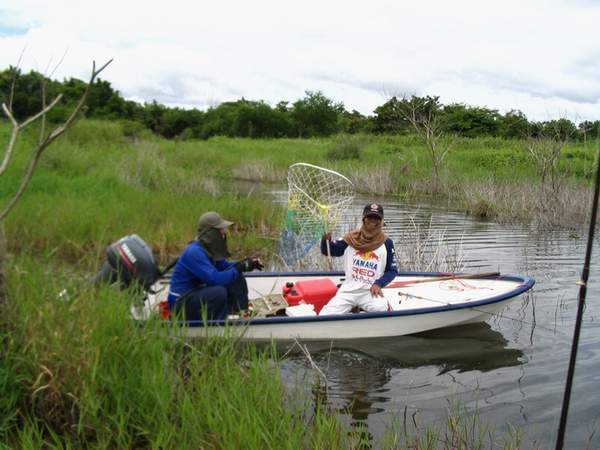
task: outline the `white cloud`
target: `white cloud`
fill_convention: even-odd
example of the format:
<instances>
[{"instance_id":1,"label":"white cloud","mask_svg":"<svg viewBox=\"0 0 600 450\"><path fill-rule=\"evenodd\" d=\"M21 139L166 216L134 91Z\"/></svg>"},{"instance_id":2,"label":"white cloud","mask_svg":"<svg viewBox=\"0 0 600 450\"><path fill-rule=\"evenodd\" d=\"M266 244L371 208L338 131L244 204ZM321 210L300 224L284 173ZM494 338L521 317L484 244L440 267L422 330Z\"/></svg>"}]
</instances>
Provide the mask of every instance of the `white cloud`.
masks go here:
<instances>
[{"instance_id":1,"label":"white cloud","mask_svg":"<svg viewBox=\"0 0 600 450\"><path fill-rule=\"evenodd\" d=\"M68 54L55 76L87 78L93 58L100 62L115 57L115 62L102 75L128 98L204 108L216 102L240 98L263 99L273 104L280 100L296 101L307 90L322 90L328 96L368 115L383 102L386 91L439 95L444 102L459 102L498 109L521 109L533 120L568 114L572 119L600 119L600 67L595 56L600 55L595 30L600 19L600 5L589 1L569 2L536 0L493 2L468 0L411 2L376 0L370 2L307 0L302 2L254 1L189 2L181 0L166 2L107 0L102 2L74 1L5 0L0 8L0 32L0 56L6 65L15 63L26 45L22 68L44 70L50 59L57 62L68 47Z\"/></svg>"}]
</instances>

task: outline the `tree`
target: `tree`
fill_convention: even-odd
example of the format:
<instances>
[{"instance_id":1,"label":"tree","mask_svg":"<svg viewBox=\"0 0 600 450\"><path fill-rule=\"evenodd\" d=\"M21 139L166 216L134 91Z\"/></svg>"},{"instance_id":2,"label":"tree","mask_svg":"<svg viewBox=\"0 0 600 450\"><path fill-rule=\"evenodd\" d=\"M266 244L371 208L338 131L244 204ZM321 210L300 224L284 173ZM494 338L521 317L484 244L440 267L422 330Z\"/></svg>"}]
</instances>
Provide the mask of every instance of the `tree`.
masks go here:
<instances>
[{"instance_id":1,"label":"tree","mask_svg":"<svg viewBox=\"0 0 600 450\"><path fill-rule=\"evenodd\" d=\"M328 98L320 91L306 91L306 97L295 102L292 109L291 113L297 133L298 138L299 137L328 136L338 131L338 116L345 111L343 103L336 103L332 100Z\"/></svg>"},{"instance_id":2,"label":"tree","mask_svg":"<svg viewBox=\"0 0 600 450\"><path fill-rule=\"evenodd\" d=\"M46 105L45 95L42 95L41 103L42 107L37 113L33 114L21 122L16 118L13 107L14 91L9 96L9 102L2 102L2 110L11 123L12 131L6 147L0 168L0 180L12 162L13 152L20 133L27 127L39 119L43 122L39 140L32 153L31 158L17 190L0 208L0 226L11 211L16 205L26 190L42 155L49 146L72 126L78 118L87 100L92 86L97 77L112 61L112 59L96 70L95 61L93 64L91 77L75 106L65 121L49 132L45 133L44 122L47 113L53 109L63 98L62 94L57 95L51 103ZM4 274L3 270L4 248L0 248L0 306L6 301L4 290ZM40 87L45 86L41 82Z\"/></svg>"},{"instance_id":3,"label":"tree","mask_svg":"<svg viewBox=\"0 0 600 450\"><path fill-rule=\"evenodd\" d=\"M600 139L600 119L595 121L584 121L579 124L578 129L580 139L586 144L588 139Z\"/></svg>"},{"instance_id":4,"label":"tree","mask_svg":"<svg viewBox=\"0 0 600 450\"><path fill-rule=\"evenodd\" d=\"M545 192L546 196L557 196L561 187L558 166L563 149L568 142L573 138L577 130L574 124L568 119L562 118L537 124L536 130L536 134L530 137L527 144L527 150L530 158L533 163L540 178L540 186Z\"/></svg>"},{"instance_id":5,"label":"tree","mask_svg":"<svg viewBox=\"0 0 600 450\"><path fill-rule=\"evenodd\" d=\"M368 125L369 125L366 117L356 110L352 110L352 112L344 111L342 113L339 117L339 123L338 127L339 131L345 132L350 134L354 134L367 131Z\"/></svg>"},{"instance_id":6,"label":"tree","mask_svg":"<svg viewBox=\"0 0 600 450\"><path fill-rule=\"evenodd\" d=\"M519 139L526 138L529 132L530 126L529 122L525 115L520 110L511 110L500 118L499 132L499 136L510 139Z\"/></svg>"},{"instance_id":7,"label":"tree","mask_svg":"<svg viewBox=\"0 0 600 450\"><path fill-rule=\"evenodd\" d=\"M500 117L497 110L493 110L481 107L473 107L462 104L452 104L443 107L443 127L446 132L452 133L471 138L483 136L497 136L499 131Z\"/></svg>"},{"instance_id":8,"label":"tree","mask_svg":"<svg viewBox=\"0 0 600 450\"><path fill-rule=\"evenodd\" d=\"M399 109L404 120L408 121L415 132L420 136L424 143L426 148L427 154L432 166L432 187L435 193L440 187L441 173L446 155L450 150L454 142L445 134L442 116L442 109L437 96L418 97L413 95L409 98L403 98L399 103Z\"/></svg>"},{"instance_id":9,"label":"tree","mask_svg":"<svg viewBox=\"0 0 600 450\"><path fill-rule=\"evenodd\" d=\"M374 110L375 115L372 121L374 133L385 133L400 134L408 131L412 126L406 115L402 105L403 100L399 100L395 95L385 103Z\"/></svg>"}]
</instances>

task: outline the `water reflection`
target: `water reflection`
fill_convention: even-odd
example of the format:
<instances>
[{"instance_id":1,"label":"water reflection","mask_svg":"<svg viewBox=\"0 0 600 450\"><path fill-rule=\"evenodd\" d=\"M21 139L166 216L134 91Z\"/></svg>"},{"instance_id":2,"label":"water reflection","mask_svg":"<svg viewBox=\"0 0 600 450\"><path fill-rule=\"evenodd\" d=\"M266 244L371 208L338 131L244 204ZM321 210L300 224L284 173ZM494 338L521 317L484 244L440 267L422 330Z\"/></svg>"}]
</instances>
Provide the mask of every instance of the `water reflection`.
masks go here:
<instances>
[{"instance_id":1,"label":"water reflection","mask_svg":"<svg viewBox=\"0 0 600 450\"><path fill-rule=\"evenodd\" d=\"M391 369L410 368L417 368L425 366L438 366L438 375L453 370L460 372L475 370L482 372L518 365L524 362L524 354L519 348L509 348L509 342L500 332L496 331L487 323L478 323L435 330L413 335L393 338L377 338L328 342L307 342L303 343L322 370L334 375L334 379L365 378L363 372L376 371L383 375L376 377L385 381L385 373ZM279 344L277 349L283 353L287 352L290 360L297 358L303 359L303 354L291 344Z\"/></svg>"},{"instance_id":2,"label":"water reflection","mask_svg":"<svg viewBox=\"0 0 600 450\"><path fill-rule=\"evenodd\" d=\"M521 364L527 359L521 349L513 348L505 337L485 322L437 330L410 336L327 342L301 342L309 352L312 364L296 343L276 343L278 354L287 354L282 364L284 378L293 376L307 381L304 385L311 385L308 395L312 395L314 405L325 405L342 414L363 443L374 441L373 430L368 421L379 413L394 412L399 415L397 398L403 390L417 395L430 390L436 391L447 382L444 375L453 371L451 378L456 379L457 374L471 372L476 374ZM328 383L312 383L315 373L311 368L315 363L325 376ZM421 374L415 381L413 376L417 371ZM437 376L445 379L436 382ZM410 374L405 369L413 369Z\"/></svg>"}]
</instances>

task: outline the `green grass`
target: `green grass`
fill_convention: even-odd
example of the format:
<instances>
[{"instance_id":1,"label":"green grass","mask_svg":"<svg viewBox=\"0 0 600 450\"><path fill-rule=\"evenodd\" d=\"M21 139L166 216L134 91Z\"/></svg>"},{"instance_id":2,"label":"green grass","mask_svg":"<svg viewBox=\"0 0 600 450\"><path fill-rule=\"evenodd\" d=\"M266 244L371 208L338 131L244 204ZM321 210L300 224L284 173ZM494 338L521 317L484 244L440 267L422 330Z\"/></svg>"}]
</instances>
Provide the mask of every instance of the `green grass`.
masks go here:
<instances>
[{"instance_id":1,"label":"green grass","mask_svg":"<svg viewBox=\"0 0 600 450\"><path fill-rule=\"evenodd\" d=\"M370 194L399 194L410 198L431 193L431 168L422 143L416 136L357 136L350 140L360 142L360 158L333 160L327 158L338 146L341 138L321 139L248 139L216 137L206 141L170 141L148 135L142 140L128 138L121 122L83 120L44 153L27 193L5 224L9 250L50 251L70 261L80 261L91 256L90 261L97 262L107 244L124 235L135 232L146 239L164 262L179 252L185 243L194 237L197 217L206 210L214 209L236 222L230 244L238 256L259 247L265 258L273 254L283 212L269 202L247 194L236 185L235 179L245 179L264 184L274 182L284 185L287 167L293 163L303 161L331 168L345 174L354 181L358 190ZM479 192L482 183L494 190L494 186L513 187L512 197L518 196L522 186L536 186L537 175L527 155L525 141L490 138L468 139L457 139L447 158L442 191L434 192L438 196L446 196L450 203L476 213L485 209L486 216L512 220L510 206L497 204L497 194ZM566 182L582 191L575 197L583 199L590 183L597 143L567 145L560 163L560 170ZM21 137L15 153L15 162L1 178L0 201L15 192L37 136L37 130L32 129ZM567 217L579 222L583 220L579 212L561 211L545 222L556 225L553 220ZM7 142L9 130L7 123L0 121L0 141ZM517 220L534 220L520 215ZM578 209L587 209L587 203Z\"/></svg>"},{"instance_id":2,"label":"green grass","mask_svg":"<svg viewBox=\"0 0 600 450\"><path fill-rule=\"evenodd\" d=\"M469 410L458 402L447 405L445 422L425 424L420 423L418 412L409 415L405 409L402 417L398 417L382 436L380 443L380 449L417 449L422 450L451 449L467 449L472 450L495 449L515 450L522 448L529 448L534 449L541 448L538 442L527 443L524 447L525 435L521 429L507 424L505 433L499 433L495 426L485 421L478 412Z\"/></svg>"},{"instance_id":3,"label":"green grass","mask_svg":"<svg viewBox=\"0 0 600 450\"><path fill-rule=\"evenodd\" d=\"M68 269L26 258L12 259L8 276L8 293L11 300L2 317L0 388L0 441L14 448L218 448L345 448L346 439L335 416L323 412L306 423L307 404L284 391L270 352L259 352L235 339L206 339L189 346L177 337L179 327L157 320L140 327L129 320L130 295L107 288L94 289L84 281L74 279ZM69 293L69 301L59 300L59 292L66 287ZM321 443L318 447L311 445L313 441Z\"/></svg>"}]
</instances>

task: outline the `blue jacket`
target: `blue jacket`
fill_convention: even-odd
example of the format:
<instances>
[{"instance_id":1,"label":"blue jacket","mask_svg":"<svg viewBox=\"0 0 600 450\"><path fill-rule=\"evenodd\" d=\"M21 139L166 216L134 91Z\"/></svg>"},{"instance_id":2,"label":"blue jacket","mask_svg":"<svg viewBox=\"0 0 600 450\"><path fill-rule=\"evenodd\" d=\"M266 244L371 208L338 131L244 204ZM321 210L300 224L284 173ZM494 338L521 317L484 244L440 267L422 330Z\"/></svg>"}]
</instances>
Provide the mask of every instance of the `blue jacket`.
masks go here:
<instances>
[{"instance_id":1,"label":"blue jacket","mask_svg":"<svg viewBox=\"0 0 600 450\"><path fill-rule=\"evenodd\" d=\"M176 263L170 283L170 289L168 299L170 306L172 307L177 298L197 288L204 286L215 286L217 285L226 286L232 283L239 276L239 272L234 266L235 263L225 260L213 261L201 243L197 241L192 241L187 247Z\"/></svg>"},{"instance_id":2,"label":"blue jacket","mask_svg":"<svg viewBox=\"0 0 600 450\"><path fill-rule=\"evenodd\" d=\"M397 275L397 265L395 259L395 251L393 242L389 237L384 244L385 245L388 257L386 259L386 266L384 270L384 274L374 282L382 288L391 282ZM330 241L330 248L331 256L338 257L343 256L349 244L341 238L340 240L334 240ZM327 256L327 241L324 239L321 240L321 253Z\"/></svg>"}]
</instances>

